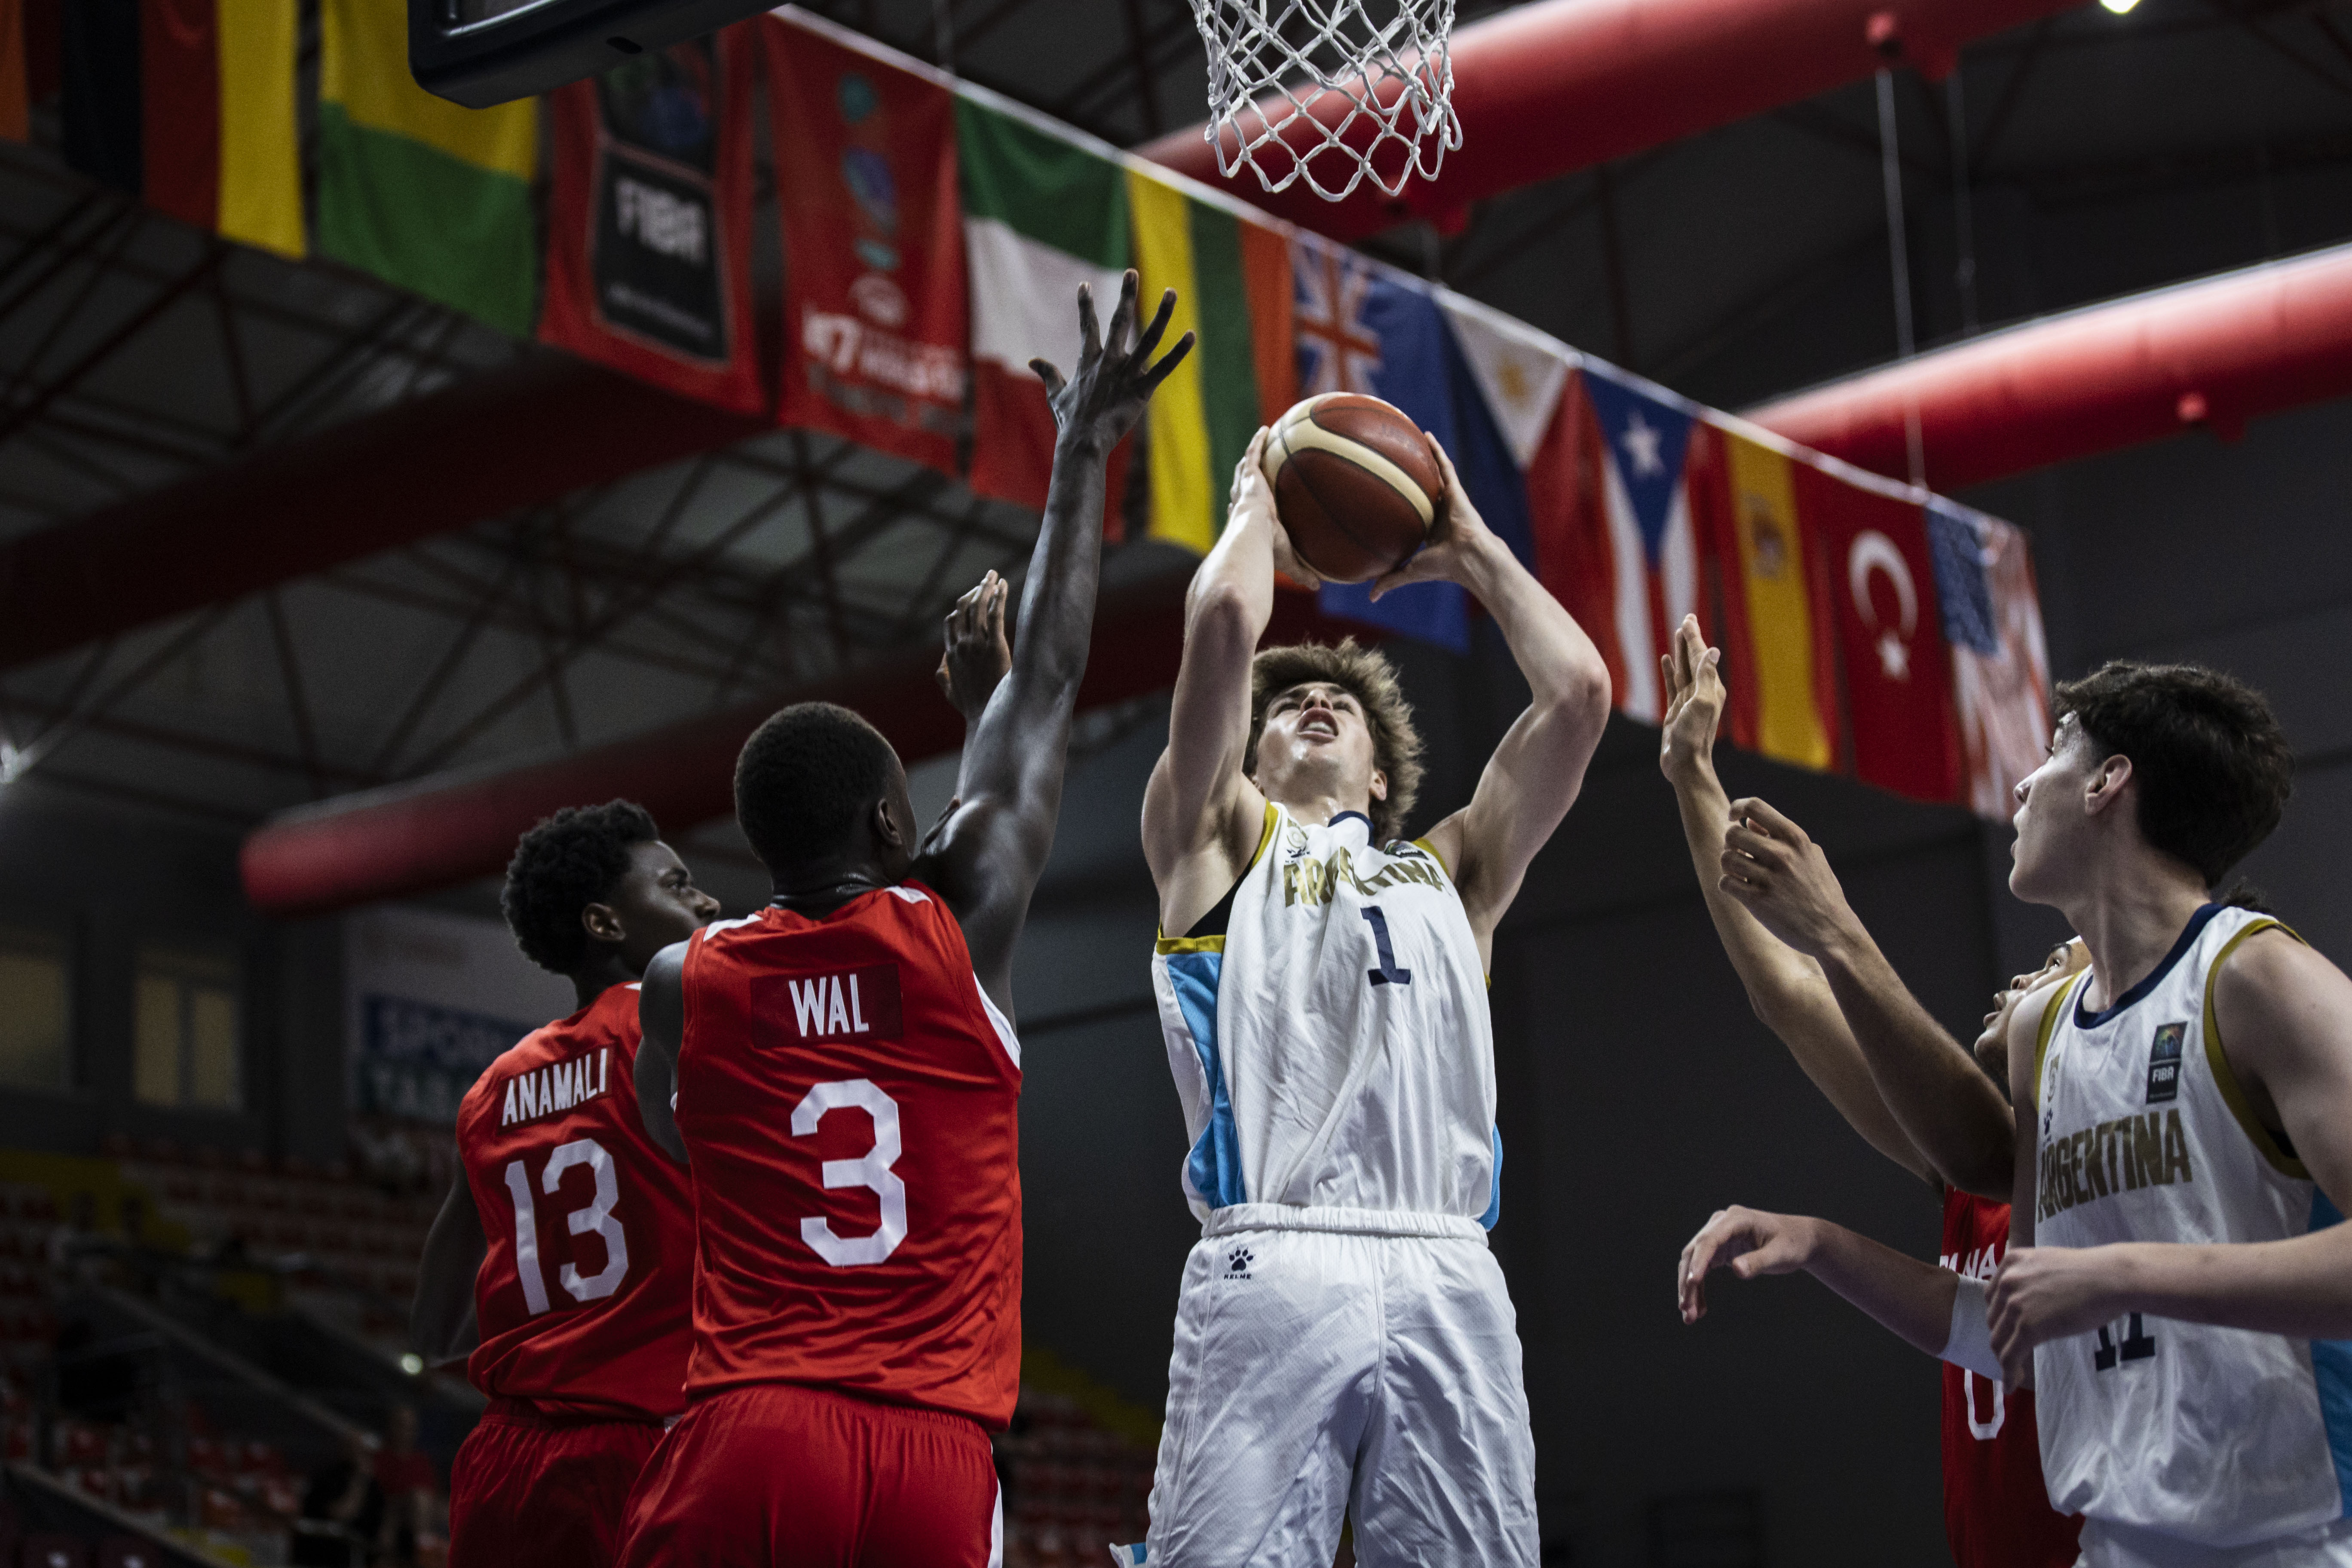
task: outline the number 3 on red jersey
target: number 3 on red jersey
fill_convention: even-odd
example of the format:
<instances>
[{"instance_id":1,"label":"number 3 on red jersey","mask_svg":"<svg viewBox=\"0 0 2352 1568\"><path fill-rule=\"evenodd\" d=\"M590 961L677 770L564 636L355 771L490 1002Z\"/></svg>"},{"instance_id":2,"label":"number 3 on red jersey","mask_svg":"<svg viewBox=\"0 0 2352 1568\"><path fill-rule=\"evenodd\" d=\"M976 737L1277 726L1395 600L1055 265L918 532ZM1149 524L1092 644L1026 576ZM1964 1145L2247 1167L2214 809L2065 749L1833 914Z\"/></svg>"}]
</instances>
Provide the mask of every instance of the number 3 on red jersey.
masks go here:
<instances>
[{"instance_id":1,"label":"number 3 on red jersey","mask_svg":"<svg viewBox=\"0 0 2352 1568\"><path fill-rule=\"evenodd\" d=\"M835 1109L863 1109L872 1119L875 1142L861 1159L824 1161L821 1170L824 1188L866 1187L877 1194L880 1208L879 1228L868 1235L845 1238L837 1236L824 1217L803 1217L801 1222L802 1238L828 1264L837 1268L879 1263L889 1257L906 1237L908 1228L905 1184L891 1170L901 1152L899 1116L898 1102L867 1079L816 1083L793 1110L791 1125L793 1137L813 1136L825 1113Z\"/></svg>"},{"instance_id":2,"label":"number 3 on red jersey","mask_svg":"<svg viewBox=\"0 0 2352 1568\"><path fill-rule=\"evenodd\" d=\"M608 1152L593 1139L583 1138L560 1145L549 1158L540 1186L551 1197L559 1191L563 1174L573 1165L587 1164L593 1173L594 1186L592 1203L567 1215L567 1230L574 1237L593 1232L605 1244L606 1262L600 1273L583 1278L575 1265L567 1261L559 1271L559 1284L580 1303L609 1297L617 1290L628 1269L628 1251L625 1233L614 1212L619 1202L615 1166ZM528 1309L534 1317L547 1312L551 1307L540 1259L533 1194L524 1159L516 1159L505 1166L504 1178L514 1204L516 1225L516 1268Z\"/></svg>"}]
</instances>

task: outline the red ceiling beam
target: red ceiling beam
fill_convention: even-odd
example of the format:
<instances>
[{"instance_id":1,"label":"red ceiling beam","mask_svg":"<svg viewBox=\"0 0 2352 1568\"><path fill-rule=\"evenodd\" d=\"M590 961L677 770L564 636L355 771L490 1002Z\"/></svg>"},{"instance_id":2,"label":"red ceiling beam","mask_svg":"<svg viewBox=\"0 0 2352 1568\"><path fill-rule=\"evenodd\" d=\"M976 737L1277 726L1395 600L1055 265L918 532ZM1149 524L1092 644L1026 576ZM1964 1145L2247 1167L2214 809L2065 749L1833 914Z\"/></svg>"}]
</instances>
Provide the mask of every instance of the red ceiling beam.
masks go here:
<instances>
[{"instance_id":1,"label":"red ceiling beam","mask_svg":"<svg viewBox=\"0 0 2352 1568\"><path fill-rule=\"evenodd\" d=\"M660 392L643 383L563 355L532 353L520 361L151 493L0 544L0 669L7 669L376 552L453 531L758 434L768 425Z\"/></svg>"},{"instance_id":2,"label":"red ceiling beam","mask_svg":"<svg viewBox=\"0 0 2352 1568\"><path fill-rule=\"evenodd\" d=\"M1449 229L1465 218L1471 203L1810 98L1872 74L1892 54L1936 79L1949 71L1962 45L2074 6L2080 0L1538 0L1460 29L1452 39L1453 101L1463 127L1463 147L1448 154L1436 181L1413 180L1392 200L1366 184L1342 203L1325 203L1301 181L1270 196L1246 171L1225 182L1201 126L1166 136L1138 149L1142 156L1213 184L1303 226L1344 240L1359 239L1411 218L1427 218ZM1327 93L1313 106L1335 125L1349 105L1341 94ZM1338 168L1315 170L1329 184Z\"/></svg>"},{"instance_id":3,"label":"red ceiling beam","mask_svg":"<svg viewBox=\"0 0 2352 1568\"><path fill-rule=\"evenodd\" d=\"M736 755L752 730L780 705L824 700L848 706L877 724L908 765L961 746L963 721L941 699L931 679L938 653L926 647L844 675L541 763L473 775L448 775L301 808L255 830L242 847L241 870L247 896L257 910L278 916L309 915L436 889L499 871L521 832L559 807L623 796L639 801L674 834L732 812L731 784ZM1186 573L1106 591L1099 604L1080 707L1093 709L1172 685L1181 651ZM1307 595L1282 594L1269 637L1278 641L1377 633L1322 621Z\"/></svg>"},{"instance_id":4,"label":"red ceiling beam","mask_svg":"<svg viewBox=\"0 0 2352 1568\"><path fill-rule=\"evenodd\" d=\"M1749 412L1748 417L1801 444L1885 475L1909 478L1907 420L1916 408L1927 484L1946 490L2162 438L2201 425L2230 439L2252 417L2352 395L2352 246L2343 246L2032 321L1783 399Z\"/></svg>"}]
</instances>

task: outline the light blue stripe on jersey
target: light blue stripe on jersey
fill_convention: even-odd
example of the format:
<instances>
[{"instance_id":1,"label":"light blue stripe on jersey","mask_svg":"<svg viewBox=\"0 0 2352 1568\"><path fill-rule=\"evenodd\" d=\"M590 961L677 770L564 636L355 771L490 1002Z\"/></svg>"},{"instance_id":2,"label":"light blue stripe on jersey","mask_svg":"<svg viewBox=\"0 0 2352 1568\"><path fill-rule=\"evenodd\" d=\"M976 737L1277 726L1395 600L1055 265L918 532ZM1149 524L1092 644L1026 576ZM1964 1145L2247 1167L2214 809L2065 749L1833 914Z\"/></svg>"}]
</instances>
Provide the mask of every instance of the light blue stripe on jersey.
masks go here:
<instances>
[{"instance_id":1,"label":"light blue stripe on jersey","mask_svg":"<svg viewBox=\"0 0 2352 1568\"><path fill-rule=\"evenodd\" d=\"M2314 1341L2310 1346L2320 1407L2346 1515L2352 1515L2352 1341ZM2315 1184L2309 1229L2315 1232L2343 1222L2344 1216Z\"/></svg>"},{"instance_id":2,"label":"light blue stripe on jersey","mask_svg":"<svg viewBox=\"0 0 2352 1568\"><path fill-rule=\"evenodd\" d=\"M1500 1176L1503 1162L1503 1151L1498 1127L1492 1133L1493 1153L1493 1165L1490 1182L1490 1203L1478 1222L1483 1227L1490 1231L1498 1223L1501 1208Z\"/></svg>"},{"instance_id":3,"label":"light blue stripe on jersey","mask_svg":"<svg viewBox=\"0 0 2352 1568\"><path fill-rule=\"evenodd\" d=\"M1248 1202L1242 1173L1238 1136L1217 1046L1217 992L1223 954L1218 952L1193 951L1165 955L1162 963L1200 1059L1206 1082L1207 1121L1189 1157L1187 1173L1194 1190L1211 1209Z\"/></svg>"}]
</instances>

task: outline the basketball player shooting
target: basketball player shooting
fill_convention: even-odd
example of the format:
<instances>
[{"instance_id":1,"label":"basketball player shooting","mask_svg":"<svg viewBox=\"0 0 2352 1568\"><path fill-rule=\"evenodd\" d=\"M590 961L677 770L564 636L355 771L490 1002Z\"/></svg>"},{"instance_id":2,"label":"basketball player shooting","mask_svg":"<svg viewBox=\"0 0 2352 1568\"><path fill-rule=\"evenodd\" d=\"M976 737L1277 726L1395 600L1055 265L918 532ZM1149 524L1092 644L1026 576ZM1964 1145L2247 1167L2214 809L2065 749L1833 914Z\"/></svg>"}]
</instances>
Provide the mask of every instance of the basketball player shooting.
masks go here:
<instances>
[{"instance_id":1,"label":"basketball player shooting","mask_svg":"<svg viewBox=\"0 0 2352 1568\"><path fill-rule=\"evenodd\" d=\"M1128 272L1106 339L1087 289L1078 294L1082 354L1070 378L1035 360L1058 426L1048 499L1025 585L1012 666L966 741L953 810L927 836L913 820L904 768L887 739L846 709L806 703L773 714L743 747L734 779L738 821L773 880L769 906L659 953L646 974L637 1079L647 1133L694 1173L698 1265L687 1413L665 1439L632 1499L623 1563L845 1568L984 1568L1002 1550L1001 1502L987 1432L1008 1424L1019 1392L1022 1234L1017 1137L1020 1048L1011 1023L1013 954L1055 834L1073 707L1088 653L1097 584L1108 457L1192 343L1190 332L1154 363L1176 297L1137 336L1136 274Z\"/></svg>"},{"instance_id":2,"label":"basketball player shooting","mask_svg":"<svg viewBox=\"0 0 2352 1568\"><path fill-rule=\"evenodd\" d=\"M1192 1567L1329 1563L1347 1513L1366 1567L1537 1563L1532 1449L1513 1310L1485 1235L1498 1211L1499 1137L1485 973L1496 928L1532 860L1574 801L1610 709L1609 675L1593 643L1486 526L1444 459L1435 538L1376 585L1451 580L1475 594L1498 625L1534 696L1486 767L1471 803L1411 843L1402 839L1421 766L1411 715L1385 658L1353 643L1255 649L1272 611L1276 572L1316 581L1291 546L1261 467L1263 431L1237 468L1228 524L1192 581L1168 747L1148 784L1142 833L1161 909L1154 984L1192 1143L1181 1184L1204 1229L1183 1273L1164 1432L1151 1500L1148 1561Z\"/></svg>"}]
</instances>

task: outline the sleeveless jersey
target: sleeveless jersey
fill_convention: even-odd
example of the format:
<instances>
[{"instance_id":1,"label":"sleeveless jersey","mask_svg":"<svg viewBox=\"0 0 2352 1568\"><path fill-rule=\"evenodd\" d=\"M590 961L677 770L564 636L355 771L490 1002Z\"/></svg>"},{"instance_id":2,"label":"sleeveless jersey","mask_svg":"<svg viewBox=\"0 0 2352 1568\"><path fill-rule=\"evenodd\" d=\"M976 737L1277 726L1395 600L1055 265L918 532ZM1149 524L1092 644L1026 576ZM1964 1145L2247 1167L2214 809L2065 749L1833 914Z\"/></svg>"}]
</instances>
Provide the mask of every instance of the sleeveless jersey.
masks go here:
<instances>
[{"instance_id":1,"label":"sleeveless jersey","mask_svg":"<svg viewBox=\"0 0 2352 1568\"><path fill-rule=\"evenodd\" d=\"M2253 1243L2296 1237L2339 1220L2299 1161L2252 1116L2228 1058L2214 1010L2215 980L2225 959L2244 938L2280 922L2245 910L2207 904L2196 912L2159 966L2101 1013L2084 1006L2088 973L2061 991L2045 1016L2036 1067L2039 1111L2035 1232L2039 1246L2088 1247L2117 1242ZM2087 1333L2042 1344L2034 1352L2044 1466L2052 1503L2090 1517L2221 1548L2267 1541L2342 1518L2352 1480L2352 1342L2317 1342L2131 1314Z\"/></svg>"},{"instance_id":2,"label":"sleeveless jersey","mask_svg":"<svg viewBox=\"0 0 2352 1568\"><path fill-rule=\"evenodd\" d=\"M707 928L693 939L683 970L685 1022L677 1068L677 1123L689 1152L697 1196L696 1337L688 1388L695 1397L758 1382L790 1382L968 1415L994 1429L1008 1424L1018 1394L1022 1247L1018 1145L1019 1046L1009 1025L980 988L957 921L931 891L911 881L863 895L820 919L777 908Z\"/></svg>"},{"instance_id":3,"label":"sleeveless jersey","mask_svg":"<svg viewBox=\"0 0 2352 1568\"><path fill-rule=\"evenodd\" d=\"M1153 963L1154 991L1191 1142L1181 1185L1197 1216L1242 1203L1430 1215L1492 1226L1500 1212L1491 1021L1475 940L1446 867L1423 843L1371 847L1370 820L1352 811L1314 826L1269 802L1257 850L1235 889L1226 933L1159 941Z\"/></svg>"},{"instance_id":4,"label":"sleeveless jersey","mask_svg":"<svg viewBox=\"0 0 2352 1568\"><path fill-rule=\"evenodd\" d=\"M1948 1363L1943 1364L1942 1454L1948 1542L1958 1568L2071 1568L2077 1559L2082 1520L2053 1510L2045 1491L2032 1390L2011 1390L2002 1384ZM1966 1278L1989 1282L2008 1248L2011 1206L1946 1188L1940 1264Z\"/></svg>"},{"instance_id":5,"label":"sleeveless jersey","mask_svg":"<svg viewBox=\"0 0 2352 1568\"><path fill-rule=\"evenodd\" d=\"M646 1138L632 1077L639 1038L637 984L609 986L588 1007L535 1031L499 1058L464 1097L457 1118L457 1145L488 1245L475 1286L480 1343L467 1363L467 1377L487 1395L528 1399L553 1415L662 1421L682 1411L691 1321L693 1208L688 1172Z\"/></svg>"}]
</instances>

